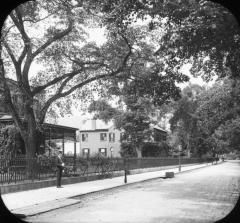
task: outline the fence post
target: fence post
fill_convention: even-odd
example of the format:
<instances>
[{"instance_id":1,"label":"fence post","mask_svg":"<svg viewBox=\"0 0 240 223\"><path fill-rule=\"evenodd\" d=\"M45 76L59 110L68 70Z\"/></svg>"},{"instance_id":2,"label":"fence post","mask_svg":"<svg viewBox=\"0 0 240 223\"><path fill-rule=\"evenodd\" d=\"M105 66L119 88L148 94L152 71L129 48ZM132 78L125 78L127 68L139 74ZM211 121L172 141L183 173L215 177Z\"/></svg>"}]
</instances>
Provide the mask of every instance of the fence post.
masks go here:
<instances>
[{"instance_id":1,"label":"fence post","mask_svg":"<svg viewBox=\"0 0 240 223\"><path fill-rule=\"evenodd\" d=\"M74 134L74 170L76 167L76 139L77 141L76 136L76 131Z\"/></svg>"},{"instance_id":2,"label":"fence post","mask_svg":"<svg viewBox=\"0 0 240 223\"><path fill-rule=\"evenodd\" d=\"M127 161L125 157L124 158L124 183L127 183Z\"/></svg>"},{"instance_id":3,"label":"fence post","mask_svg":"<svg viewBox=\"0 0 240 223\"><path fill-rule=\"evenodd\" d=\"M179 145L179 172L181 172L181 149L182 149L181 145Z\"/></svg>"}]
</instances>

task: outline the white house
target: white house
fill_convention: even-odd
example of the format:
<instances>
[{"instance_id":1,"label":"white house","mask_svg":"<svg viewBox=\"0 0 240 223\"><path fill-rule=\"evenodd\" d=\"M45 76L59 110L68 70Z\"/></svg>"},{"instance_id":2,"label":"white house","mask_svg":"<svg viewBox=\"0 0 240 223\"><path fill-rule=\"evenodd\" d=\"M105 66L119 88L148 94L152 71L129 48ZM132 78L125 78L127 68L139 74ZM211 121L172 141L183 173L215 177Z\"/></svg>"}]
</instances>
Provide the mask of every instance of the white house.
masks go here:
<instances>
[{"instance_id":1,"label":"white house","mask_svg":"<svg viewBox=\"0 0 240 223\"><path fill-rule=\"evenodd\" d=\"M114 127L114 123L111 121L107 123L101 120L86 120L79 130L80 140L80 156L84 157L93 155L100 152L105 156L110 157L120 157L121 145L121 135L125 132L119 130ZM167 131L163 129L156 125L150 125L154 129L152 138L151 142L159 142L165 140L167 135Z\"/></svg>"},{"instance_id":2,"label":"white house","mask_svg":"<svg viewBox=\"0 0 240 223\"><path fill-rule=\"evenodd\" d=\"M120 144L121 131L115 128L113 122L109 121L111 122L105 123L104 121L100 120L86 120L82 126L79 131L80 133L80 156L84 157L93 155L100 152L101 153L105 156L112 157L120 157L120 148L121 142Z\"/></svg>"}]
</instances>

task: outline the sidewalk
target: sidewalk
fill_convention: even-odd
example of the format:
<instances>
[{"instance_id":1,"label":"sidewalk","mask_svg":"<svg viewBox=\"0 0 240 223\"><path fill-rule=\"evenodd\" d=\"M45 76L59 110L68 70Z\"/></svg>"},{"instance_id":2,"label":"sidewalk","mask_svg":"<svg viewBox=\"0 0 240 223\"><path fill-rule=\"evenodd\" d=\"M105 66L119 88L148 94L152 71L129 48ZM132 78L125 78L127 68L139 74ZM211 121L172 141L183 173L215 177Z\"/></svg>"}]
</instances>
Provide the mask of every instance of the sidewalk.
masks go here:
<instances>
[{"instance_id":1,"label":"sidewalk","mask_svg":"<svg viewBox=\"0 0 240 223\"><path fill-rule=\"evenodd\" d=\"M45 212L80 202L80 199L74 199L73 197L86 194L104 190L121 186L126 185L124 182L124 177L120 176L109 179L104 179L100 180L77 183L68 185L64 185L63 188L50 187L32 190L6 194L2 194L2 198L6 206L12 213L21 214L29 216ZM152 172L148 172L137 174L127 176L127 184L129 184L143 181L156 178L165 177L165 172L174 172L175 174L179 173L178 168L173 168ZM182 172L212 165L211 163L207 163L203 164L200 164L188 166L182 166L181 171Z\"/></svg>"}]
</instances>

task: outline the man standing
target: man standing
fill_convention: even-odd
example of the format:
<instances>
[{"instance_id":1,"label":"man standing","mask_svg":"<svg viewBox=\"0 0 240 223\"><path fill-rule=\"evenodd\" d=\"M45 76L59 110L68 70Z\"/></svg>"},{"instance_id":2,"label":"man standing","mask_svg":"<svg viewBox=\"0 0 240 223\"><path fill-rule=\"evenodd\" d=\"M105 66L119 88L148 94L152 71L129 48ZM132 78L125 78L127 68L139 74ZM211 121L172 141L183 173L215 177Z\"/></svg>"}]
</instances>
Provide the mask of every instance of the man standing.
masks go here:
<instances>
[{"instance_id":1,"label":"man standing","mask_svg":"<svg viewBox=\"0 0 240 223\"><path fill-rule=\"evenodd\" d=\"M57 157L57 188L61 188L61 181L62 173L64 166L64 164L62 158L62 153L60 150Z\"/></svg>"}]
</instances>

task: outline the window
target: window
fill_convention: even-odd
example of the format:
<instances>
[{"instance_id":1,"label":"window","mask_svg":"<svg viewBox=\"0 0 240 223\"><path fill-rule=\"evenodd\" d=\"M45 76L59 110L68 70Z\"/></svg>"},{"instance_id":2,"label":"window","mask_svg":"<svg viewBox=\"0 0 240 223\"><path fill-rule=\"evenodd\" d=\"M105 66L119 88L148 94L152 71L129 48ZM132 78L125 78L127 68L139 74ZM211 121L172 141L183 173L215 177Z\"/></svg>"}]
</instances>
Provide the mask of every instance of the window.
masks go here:
<instances>
[{"instance_id":1,"label":"window","mask_svg":"<svg viewBox=\"0 0 240 223\"><path fill-rule=\"evenodd\" d=\"M123 132L121 132L120 135L120 141L123 142L121 141L126 141L127 139L127 137L125 133Z\"/></svg>"},{"instance_id":2,"label":"window","mask_svg":"<svg viewBox=\"0 0 240 223\"><path fill-rule=\"evenodd\" d=\"M115 133L109 133L109 142L115 142Z\"/></svg>"},{"instance_id":3,"label":"window","mask_svg":"<svg viewBox=\"0 0 240 223\"><path fill-rule=\"evenodd\" d=\"M100 133L100 141L106 141L107 139L107 133Z\"/></svg>"},{"instance_id":4,"label":"window","mask_svg":"<svg viewBox=\"0 0 240 223\"><path fill-rule=\"evenodd\" d=\"M90 149L88 148L84 148L82 149L83 155L83 157L89 157L90 153Z\"/></svg>"},{"instance_id":5,"label":"window","mask_svg":"<svg viewBox=\"0 0 240 223\"><path fill-rule=\"evenodd\" d=\"M88 140L88 134L87 133L83 133L82 136L82 142L87 142Z\"/></svg>"},{"instance_id":6,"label":"window","mask_svg":"<svg viewBox=\"0 0 240 223\"><path fill-rule=\"evenodd\" d=\"M99 153L103 155L103 156L107 156L107 149L105 148L99 148Z\"/></svg>"}]
</instances>

